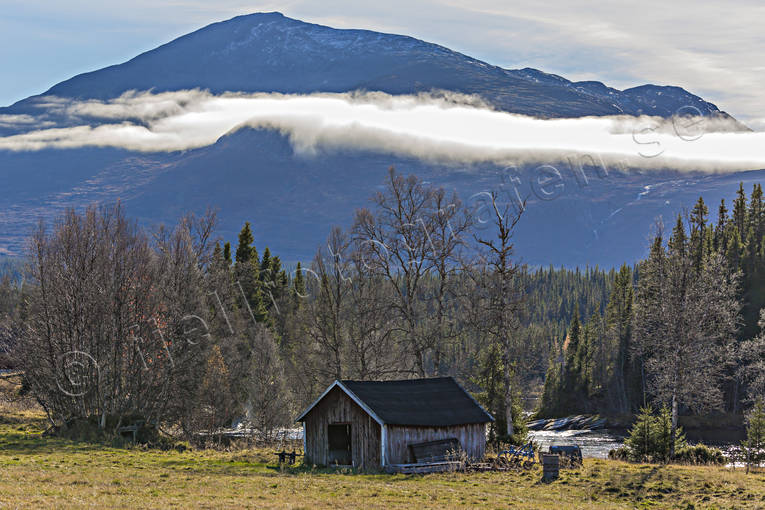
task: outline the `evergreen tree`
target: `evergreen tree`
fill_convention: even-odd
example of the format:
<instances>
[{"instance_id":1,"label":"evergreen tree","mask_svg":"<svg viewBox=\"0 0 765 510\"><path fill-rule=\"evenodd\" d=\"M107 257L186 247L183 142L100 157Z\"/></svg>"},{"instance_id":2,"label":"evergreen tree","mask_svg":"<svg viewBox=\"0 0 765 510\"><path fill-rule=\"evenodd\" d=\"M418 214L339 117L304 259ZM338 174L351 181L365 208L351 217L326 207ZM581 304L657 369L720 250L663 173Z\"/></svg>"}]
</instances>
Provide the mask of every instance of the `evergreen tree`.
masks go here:
<instances>
[{"instance_id":1,"label":"evergreen tree","mask_svg":"<svg viewBox=\"0 0 765 510\"><path fill-rule=\"evenodd\" d=\"M685 437L682 428L673 429L671 409L664 404L656 415L650 406L642 407L625 441L625 446L629 460L640 462L653 461L667 462L672 458L673 452L678 451L686 445Z\"/></svg>"},{"instance_id":2,"label":"evergreen tree","mask_svg":"<svg viewBox=\"0 0 765 510\"><path fill-rule=\"evenodd\" d=\"M255 249L252 245L254 241L254 237L252 233L251 227L249 222L246 222L239 234L238 239L238 243L236 251L236 262L240 264L257 262L257 253Z\"/></svg>"},{"instance_id":3,"label":"evergreen tree","mask_svg":"<svg viewBox=\"0 0 765 510\"><path fill-rule=\"evenodd\" d=\"M569 330L565 345L565 365L563 387L564 391L570 394L578 391L580 379L581 361L579 357L581 353L580 344L582 340L582 328L580 320L578 307L576 307L574 315Z\"/></svg>"},{"instance_id":4,"label":"evergreen tree","mask_svg":"<svg viewBox=\"0 0 765 510\"><path fill-rule=\"evenodd\" d=\"M614 279L613 289L607 306L606 315L607 330L611 345L616 351L613 370L613 379L608 386L613 395L612 401L616 410L621 413L627 412L631 407L634 398L639 395L639 390L634 387L635 371L631 357L631 335L632 307L634 294L633 285L633 278L631 269L626 264L621 267L619 272Z\"/></svg>"},{"instance_id":5,"label":"evergreen tree","mask_svg":"<svg viewBox=\"0 0 765 510\"><path fill-rule=\"evenodd\" d=\"M222 259L223 257L223 251L221 247L220 242L216 242L215 245L212 256L213 260L217 258L218 259Z\"/></svg>"},{"instance_id":6,"label":"evergreen tree","mask_svg":"<svg viewBox=\"0 0 765 510\"><path fill-rule=\"evenodd\" d=\"M747 438L744 443L744 445L747 455L747 473L751 466L759 466L765 459L765 402L761 396L756 401L754 406L751 411L747 416Z\"/></svg>"},{"instance_id":7,"label":"evergreen tree","mask_svg":"<svg viewBox=\"0 0 765 510\"><path fill-rule=\"evenodd\" d=\"M301 301L306 294L306 290L305 279L303 275L303 271L300 262L298 262L296 267L295 276L292 283L292 292L294 303L295 308L299 308Z\"/></svg>"},{"instance_id":8,"label":"evergreen tree","mask_svg":"<svg viewBox=\"0 0 765 510\"><path fill-rule=\"evenodd\" d=\"M260 281L266 281L272 278L271 271L271 254L270 250L267 246L263 253L262 258L260 262Z\"/></svg>"},{"instance_id":9,"label":"evergreen tree","mask_svg":"<svg viewBox=\"0 0 765 510\"><path fill-rule=\"evenodd\" d=\"M230 242L226 242L224 246L223 255L224 260L228 263L229 267L232 263L231 246Z\"/></svg>"},{"instance_id":10,"label":"evergreen tree","mask_svg":"<svg viewBox=\"0 0 765 510\"><path fill-rule=\"evenodd\" d=\"M725 257L729 267L735 270L739 269L742 264L744 247L743 246L741 235L738 228L734 228L730 229L726 243L726 248Z\"/></svg>"},{"instance_id":11,"label":"evergreen tree","mask_svg":"<svg viewBox=\"0 0 765 510\"><path fill-rule=\"evenodd\" d=\"M263 302L262 289L259 277L260 270L257 252L255 248L252 244L254 240L249 222L246 222L239 235L239 240L236 251L236 261L234 265L234 276L239 286L256 321L261 322L265 321L267 317L267 312Z\"/></svg>"},{"instance_id":12,"label":"evergreen tree","mask_svg":"<svg viewBox=\"0 0 765 510\"><path fill-rule=\"evenodd\" d=\"M700 271L705 255L706 233L706 226L708 209L704 202L702 197L699 197L690 215L691 232L690 239L690 247L693 266L697 273Z\"/></svg>"},{"instance_id":13,"label":"evergreen tree","mask_svg":"<svg viewBox=\"0 0 765 510\"><path fill-rule=\"evenodd\" d=\"M735 199L733 205L733 216L732 220L735 227L740 234L746 231L747 223L747 200L743 185L743 182L741 182Z\"/></svg>"},{"instance_id":14,"label":"evergreen tree","mask_svg":"<svg viewBox=\"0 0 765 510\"><path fill-rule=\"evenodd\" d=\"M753 185L753 190L751 195L749 208L747 216L749 223L749 227L752 231L753 235L751 239L754 244L759 244L765 232L765 207L763 201L763 193L761 184L757 183Z\"/></svg>"}]
</instances>

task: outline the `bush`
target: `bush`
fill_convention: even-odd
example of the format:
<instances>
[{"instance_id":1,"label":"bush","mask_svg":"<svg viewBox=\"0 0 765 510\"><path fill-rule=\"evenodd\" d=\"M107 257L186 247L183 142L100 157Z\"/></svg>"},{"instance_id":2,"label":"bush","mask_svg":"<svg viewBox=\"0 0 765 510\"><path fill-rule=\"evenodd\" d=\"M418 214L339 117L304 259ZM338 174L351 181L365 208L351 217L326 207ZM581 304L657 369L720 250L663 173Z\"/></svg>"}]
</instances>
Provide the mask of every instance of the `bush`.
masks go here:
<instances>
[{"instance_id":1,"label":"bush","mask_svg":"<svg viewBox=\"0 0 765 510\"><path fill-rule=\"evenodd\" d=\"M609 450L608 458L613 460L630 461L630 452L627 447L621 446L620 448Z\"/></svg>"},{"instance_id":2,"label":"bush","mask_svg":"<svg viewBox=\"0 0 765 510\"><path fill-rule=\"evenodd\" d=\"M679 463L696 464L709 464L722 465L726 463L727 459L725 455L721 450L701 444L691 446L686 446L676 451L675 457L674 461Z\"/></svg>"}]
</instances>

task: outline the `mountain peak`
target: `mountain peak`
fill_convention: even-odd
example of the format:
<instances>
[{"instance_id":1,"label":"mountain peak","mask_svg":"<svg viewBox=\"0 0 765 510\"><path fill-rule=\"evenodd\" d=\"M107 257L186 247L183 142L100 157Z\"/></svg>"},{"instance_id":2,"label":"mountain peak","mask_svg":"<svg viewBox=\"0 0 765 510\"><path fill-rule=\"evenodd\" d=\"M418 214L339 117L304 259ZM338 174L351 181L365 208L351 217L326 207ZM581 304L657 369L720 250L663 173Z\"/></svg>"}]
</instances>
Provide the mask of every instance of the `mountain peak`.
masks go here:
<instances>
[{"instance_id":1,"label":"mountain peak","mask_svg":"<svg viewBox=\"0 0 765 510\"><path fill-rule=\"evenodd\" d=\"M648 85L620 91L598 82L572 82L563 77L534 69L506 70L438 45L407 36L353 29L338 29L289 18L278 12L258 12L211 24L138 56L125 63L76 76L53 87L45 94L69 98L109 100L131 90L152 90L157 92L199 88L214 92L274 92L300 94L319 92L344 92L356 90L372 90L395 94L413 94L437 89L478 95L499 110L547 118L621 114L671 116L682 106L692 105L705 115L723 115L716 106L680 88Z\"/></svg>"}]
</instances>

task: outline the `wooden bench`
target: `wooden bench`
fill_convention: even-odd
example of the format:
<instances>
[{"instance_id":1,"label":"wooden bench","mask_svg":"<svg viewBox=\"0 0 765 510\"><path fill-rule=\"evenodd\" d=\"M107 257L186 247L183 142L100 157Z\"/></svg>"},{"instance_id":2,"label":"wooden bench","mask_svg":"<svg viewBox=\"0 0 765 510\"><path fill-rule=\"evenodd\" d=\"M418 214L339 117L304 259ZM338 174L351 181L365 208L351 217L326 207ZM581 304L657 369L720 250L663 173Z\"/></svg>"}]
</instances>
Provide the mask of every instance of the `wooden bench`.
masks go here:
<instances>
[{"instance_id":1,"label":"wooden bench","mask_svg":"<svg viewBox=\"0 0 765 510\"><path fill-rule=\"evenodd\" d=\"M146 421L140 420L132 424L127 426L123 426L118 428L118 434L122 435L128 433L132 433L133 442L135 443L137 438L137 434L140 429L144 426L145 422Z\"/></svg>"},{"instance_id":2,"label":"wooden bench","mask_svg":"<svg viewBox=\"0 0 765 510\"><path fill-rule=\"evenodd\" d=\"M413 458L416 463L430 463L446 461L449 452L457 452L461 447L459 440L456 438L449 438L445 439L412 444L407 445Z\"/></svg>"}]
</instances>

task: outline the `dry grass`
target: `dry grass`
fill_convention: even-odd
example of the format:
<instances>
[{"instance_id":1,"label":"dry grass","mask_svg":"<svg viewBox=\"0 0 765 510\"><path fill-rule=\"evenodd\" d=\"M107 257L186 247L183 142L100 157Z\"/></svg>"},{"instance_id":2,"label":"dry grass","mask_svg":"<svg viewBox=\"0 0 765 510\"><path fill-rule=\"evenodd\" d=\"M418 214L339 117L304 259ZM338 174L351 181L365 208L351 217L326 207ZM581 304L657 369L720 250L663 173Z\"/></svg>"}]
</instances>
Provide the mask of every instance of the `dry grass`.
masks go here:
<instances>
[{"instance_id":1,"label":"dry grass","mask_svg":"<svg viewBox=\"0 0 765 510\"><path fill-rule=\"evenodd\" d=\"M306 467L280 471L274 464L273 450L211 451L161 451L136 448L121 449L40 436L44 421L41 412L9 406L3 403L0 413L0 508L253 508L363 508L367 509L484 507L489 508L588 508L765 508L765 473L751 474L714 467L636 465L613 461L587 460L582 468L563 472L559 480L550 484L540 484L541 472L464 474L450 473L419 476L338 473Z\"/></svg>"}]
</instances>

